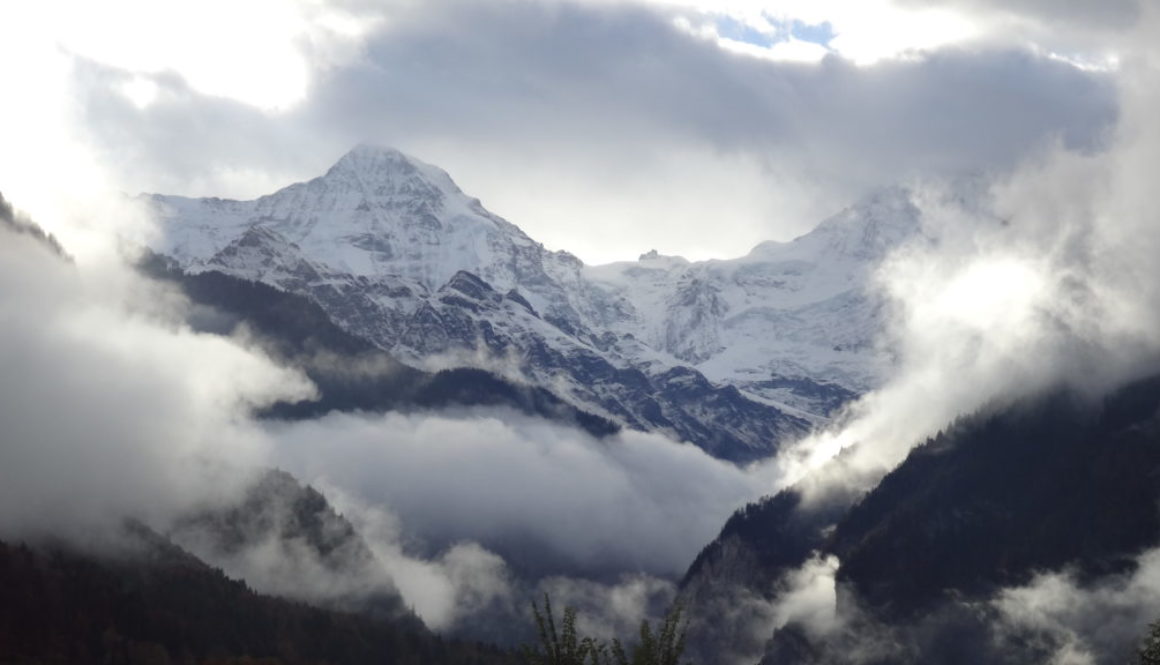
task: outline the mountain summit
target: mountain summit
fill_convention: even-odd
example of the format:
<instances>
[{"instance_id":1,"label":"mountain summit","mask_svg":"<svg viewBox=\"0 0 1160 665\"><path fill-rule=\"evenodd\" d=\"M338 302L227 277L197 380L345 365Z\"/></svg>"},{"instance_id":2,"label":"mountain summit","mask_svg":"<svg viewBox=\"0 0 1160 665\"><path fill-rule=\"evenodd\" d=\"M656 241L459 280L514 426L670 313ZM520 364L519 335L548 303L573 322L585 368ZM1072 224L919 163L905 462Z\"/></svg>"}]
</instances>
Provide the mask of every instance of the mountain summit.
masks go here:
<instances>
[{"instance_id":1,"label":"mountain summit","mask_svg":"<svg viewBox=\"0 0 1160 665\"><path fill-rule=\"evenodd\" d=\"M258 229L300 249L304 258L350 275L379 278L390 275L416 282L433 291L460 270L480 271L510 289L519 278L505 259L537 245L515 226L485 211L476 199L467 198L445 172L393 149L359 145L346 154L321 177L292 185L252 201L153 196L162 220L166 222L164 237L155 249L194 267L205 267L247 230Z\"/></svg>"},{"instance_id":2,"label":"mountain summit","mask_svg":"<svg viewBox=\"0 0 1160 665\"><path fill-rule=\"evenodd\" d=\"M649 252L638 261L589 267L567 252L552 252L462 192L445 171L393 149L359 144L342 157L323 175L250 201L151 195L161 232L152 247L190 273L215 271L303 295L316 302L339 326L413 365L428 369L475 366L554 391L570 402L628 427L662 432L737 462L772 454L780 440L799 435L846 400L876 384L879 375L871 345L880 327L877 298L866 290L867 276L887 252L919 231L920 215L904 188L884 189L789 243L763 243L747 256L727 261L690 262Z\"/></svg>"}]
</instances>

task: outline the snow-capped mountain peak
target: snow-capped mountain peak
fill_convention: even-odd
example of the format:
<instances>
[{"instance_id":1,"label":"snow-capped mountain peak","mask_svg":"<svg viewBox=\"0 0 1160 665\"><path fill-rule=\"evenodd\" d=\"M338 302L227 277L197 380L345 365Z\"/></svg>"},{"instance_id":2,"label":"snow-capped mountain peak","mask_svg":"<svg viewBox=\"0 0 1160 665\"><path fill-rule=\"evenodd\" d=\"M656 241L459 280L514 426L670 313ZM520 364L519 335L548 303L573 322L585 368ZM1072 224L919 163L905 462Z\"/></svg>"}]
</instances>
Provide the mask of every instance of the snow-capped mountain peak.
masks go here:
<instances>
[{"instance_id":1,"label":"snow-capped mountain peak","mask_svg":"<svg viewBox=\"0 0 1160 665\"><path fill-rule=\"evenodd\" d=\"M195 270L203 267L235 238L250 228L267 228L301 249L311 261L345 274L374 278L396 275L416 282L429 291L437 288L461 270L473 270L509 289L518 281L505 264L513 251L535 245L521 230L486 211L476 199L465 196L446 172L393 149L363 144L351 149L321 177L292 185L252 201L229 201L153 195L164 233L157 249L182 260Z\"/></svg>"},{"instance_id":2,"label":"snow-capped mountain peak","mask_svg":"<svg viewBox=\"0 0 1160 665\"><path fill-rule=\"evenodd\" d=\"M790 242L761 244L743 258L694 262L650 251L636 261L588 267L568 253L550 251L464 193L445 171L393 149L363 144L347 152L323 175L251 201L152 196L162 233L154 249L173 258L188 272L215 270L307 296L317 302L338 325L408 362L429 368L470 365L503 372L552 391L582 407L631 427L666 431L730 459L751 459L773 450L778 438L803 432L808 425L800 416L820 418L849 397L874 386L880 370L874 344L881 302L866 289L869 274L887 253L920 231L921 217L907 188L882 189Z\"/></svg>"},{"instance_id":3,"label":"snow-capped mountain peak","mask_svg":"<svg viewBox=\"0 0 1160 665\"><path fill-rule=\"evenodd\" d=\"M921 213L912 200L912 192L905 187L895 186L875 190L849 207L824 220L809 232L787 242L768 241L756 245L745 258L758 261L779 261L806 258L831 264L852 262L865 263L880 260L885 254L921 232Z\"/></svg>"},{"instance_id":4,"label":"snow-capped mountain peak","mask_svg":"<svg viewBox=\"0 0 1160 665\"><path fill-rule=\"evenodd\" d=\"M466 198L447 173L437 167L424 163L393 148L360 143L339 159L318 181L337 190L347 188L361 197L364 203L388 208L401 205L416 209L426 208L431 214L437 214L449 203L464 203L456 200Z\"/></svg>"}]
</instances>

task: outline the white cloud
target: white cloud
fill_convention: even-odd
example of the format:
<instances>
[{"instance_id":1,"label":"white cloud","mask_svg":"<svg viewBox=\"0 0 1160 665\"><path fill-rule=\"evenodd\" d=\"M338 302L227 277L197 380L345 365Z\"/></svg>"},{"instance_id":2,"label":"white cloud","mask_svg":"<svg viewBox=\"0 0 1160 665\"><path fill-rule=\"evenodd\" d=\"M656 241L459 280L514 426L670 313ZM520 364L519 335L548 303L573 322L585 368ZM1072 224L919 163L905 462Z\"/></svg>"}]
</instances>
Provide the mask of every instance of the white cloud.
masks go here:
<instances>
[{"instance_id":1,"label":"white cloud","mask_svg":"<svg viewBox=\"0 0 1160 665\"><path fill-rule=\"evenodd\" d=\"M9 7L11 22L67 52L113 67L140 74L177 73L194 89L211 96L226 97L267 109L285 109L305 99L314 71L356 54L358 41L381 17L353 14L337 3L278 0L254 0L243 3L215 0L158 3L145 0L115 0L99 3L51 0L15 3Z\"/></svg>"},{"instance_id":2,"label":"white cloud","mask_svg":"<svg viewBox=\"0 0 1160 665\"><path fill-rule=\"evenodd\" d=\"M91 533L114 527L125 517L137 517L155 525L198 502L225 499L243 478L237 472L265 459L264 441L244 424L246 409L279 398L309 394L307 381L224 339L197 335L177 324L178 300L160 288L143 285L117 266L73 266L49 254L30 239L5 233L0 246L0 401L0 420L5 424L0 443L0 533L4 536Z\"/></svg>"},{"instance_id":3,"label":"white cloud","mask_svg":"<svg viewBox=\"0 0 1160 665\"><path fill-rule=\"evenodd\" d=\"M433 630L444 631L454 627L457 623L478 618L477 614L494 610L497 603L509 612L513 599L514 580L503 559L474 542L460 541L428 558L417 555L407 545L408 535L402 522L385 505L367 503L349 492L334 485L323 485L322 490L335 509L352 523L357 531L366 541L394 587L398 590L409 607Z\"/></svg>"},{"instance_id":4,"label":"white cloud","mask_svg":"<svg viewBox=\"0 0 1160 665\"><path fill-rule=\"evenodd\" d=\"M601 583L590 580L561 577L546 578L537 585L537 590L547 594L557 611L566 606L577 609L577 630L583 635L606 641L618 639L623 643L634 643L639 637L639 630L642 620L649 620L655 628L676 597L676 585L668 580L641 574L627 574L613 583Z\"/></svg>"},{"instance_id":5,"label":"white cloud","mask_svg":"<svg viewBox=\"0 0 1160 665\"><path fill-rule=\"evenodd\" d=\"M1125 662L1134 656L1134 648L1147 634L1149 625L1160 615L1160 551L1152 550L1140 555L1135 572L1092 584L1082 584L1068 571L1039 574L1027 585L1005 589L996 595L991 604L1000 612L999 631L1027 639L1028 634L1042 641L1052 657L1052 665L1082 665L1101 662Z\"/></svg>"},{"instance_id":6,"label":"white cloud","mask_svg":"<svg viewBox=\"0 0 1160 665\"><path fill-rule=\"evenodd\" d=\"M713 29L712 17L731 12L759 30L785 30L777 21L823 22L830 13L850 12L852 25L864 25L863 8L792 3L763 14L758 4L706 14L693 7L628 3L393 3L381 6L306 2L174 5L173 12L147 2L131 23L121 19L135 3L107 5L5 4L11 23L26 26L1 44L0 70L11 89L0 137L16 159L0 165L0 186L83 255L112 235L91 223L75 228L57 221L93 209L94 192L114 190L251 197L320 173L352 144L364 138L389 143L448 169L467 190L553 248L570 250L591 262L632 258L649 249L696 258L737 256L763 240L792 238L874 185L892 183L916 172L1003 168L1060 133L1074 145L1091 147L1114 112L1104 74L1082 72L1050 56L997 50L931 52L928 57L857 68L842 60L815 62L824 47L790 35L766 48L733 40L731 47L761 53L762 59L740 56L673 26L674 16ZM228 27L207 50L200 35L218 22Z\"/></svg>"},{"instance_id":7,"label":"white cloud","mask_svg":"<svg viewBox=\"0 0 1160 665\"><path fill-rule=\"evenodd\" d=\"M740 45L713 30L714 18L727 17L760 32L772 33L771 19L783 24L797 21L807 25L829 24L834 36L823 50L862 65L872 65L883 60L910 56L918 52L962 44L979 37L983 26L968 13L935 6L902 6L891 0L728 0L717 2L698 0L656 0L648 3L667 11L673 11L690 24L710 28L724 48L736 49ZM775 43L768 47L749 45L743 52L777 59L816 60L817 49L806 50L802 44L787 47L792 41ZM784 57L791 52L798 54L795 58Z\"/></svg>"},{"instance_id":8,"label":"white cloud","mask_svg":"<svg viewBox=\"0 0 1160 665\"><path fill-rule=\"evenodd\" d=\"M1097 394L1118 382L1155 370L1160 352L1160 276L1156 272L1158 218L1148 174L1160 159L1160 125L1153 114L1157 97L1155 51L1149 37L1156 15L1134 34L1135 66L1126 69L1120 87L1123 114L1107 150L1085 154L1055 146L1034 157L1009 177L993 183L986 206L967 208L932 189L921 200L928 238L899 250L879 271L878 280L893 302L891 338L900 356L896 375L881 389L857 402L842 426L801 443L784 458L798 476L823 467L843 448L849 451L822 473L868 487L903 458L910 447L960 415L1062 382Z\"/></svg>"},{"instance_id":9,"label":"white cloud","mask_svg":"<svg viewBox=\"0 0 1160 665\"><path fill-rule=\"evenodd\" d=\"M945 48L982 45L1030 47L1076 63L1108 65L1125 49L1121 37L1139 22L1145 6L1137 0L1083 0L1068 2L1045 0L789 0L639 0L662 11L674 13L705 36L722 37L714 25L722 16L763 34L774 34L774 23L828 24L834 36L826 45L830 52L864 66ZM625 0L593 0L599 4Z\"/></svg>"},{"instance_id":10,"label":"white cloud","mask_svg":"<svg viewBox=\"0 0 1160 665\"><path fill-rule=\"evenodd\" d=\"M271 434L278 442L277 463L305 479L343 488L364 502L389 507L415 536L424 539L435 552L460 540L476 541L536 573L579 572L590 575L635 571L678 576L736 507L768 490L767 480L755 471L748 473L707 456L700 449L650 434L629 432L601 441L579 431L509 413L470 413L460 416L387 414L382 416L332 415L317 421L272 427Z\"/></svg>"},{"instance_id":11,"label":"white cloud","mask_svg":"<svg viewBox=\"0 0 1160 665\"><path fill-rule=\"evenodd\" d=\"M823 637L838 626L836 585L835 578L840 561L832 555L824 556L816 554L797 569L788 573L782 583L784 589L779 596L774 614L775 630L791 622L804 625L817 636Z\"/></svg>"}]
</instances>

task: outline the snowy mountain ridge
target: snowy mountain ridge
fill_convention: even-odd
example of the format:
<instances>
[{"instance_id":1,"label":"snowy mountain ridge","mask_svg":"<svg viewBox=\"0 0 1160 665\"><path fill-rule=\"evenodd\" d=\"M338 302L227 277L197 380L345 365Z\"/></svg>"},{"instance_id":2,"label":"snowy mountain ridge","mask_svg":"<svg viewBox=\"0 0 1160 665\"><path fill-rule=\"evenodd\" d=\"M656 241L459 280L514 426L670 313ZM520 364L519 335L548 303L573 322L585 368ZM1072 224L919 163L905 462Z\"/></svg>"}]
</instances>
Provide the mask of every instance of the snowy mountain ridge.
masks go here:
<instances>
[{"instance_id":1,"label":"snowy mountain ridge","mask_svg":"<svg viewBox=\"0 0 1160 665\"><path fill-rule=\"evenodd\" d=\"M740 385L761 395L758 384L769 374L827 381L859 393L875 385L880 371L871 348L879 328L877 304L864 290L871 271L888 252L920 233L920 214L905 188L887 188L821 223L815 230L787 243L765 242L742 258L691 263L675 257L647 254L638 261L586 268L585 273L593 281L633 303L640 317L619 323L623 331L643 336L648 344L692 364L713 380Z\"/></svg>"},{"instance_id":2,"label":"snowy mountain ridge","mask_svg":"<svg viewBox=\"0 0 1160 665\"><path fill-rule=\"evenodd\" d=\"M548 250L462 192L445 171L390 149L360 144L321 176L251 201L149 196L161 229L151 249L174 259L188 272L217 271L311 297L341 326L414 365L479 365L546 388L581 406L631 427L659 431L691 441L719 456L741 462L771 453L780 439L799 435L840 403L874 386L882 370L872 345L881 326L878 300L864 289L870 272L886 253L919 232L921 215L904 188L886 189L823 222L813 231L787 243L765 242L738 259L696 262L650 253L635 261L588 267L569 253Z\"/></svg>"}]
</instances>

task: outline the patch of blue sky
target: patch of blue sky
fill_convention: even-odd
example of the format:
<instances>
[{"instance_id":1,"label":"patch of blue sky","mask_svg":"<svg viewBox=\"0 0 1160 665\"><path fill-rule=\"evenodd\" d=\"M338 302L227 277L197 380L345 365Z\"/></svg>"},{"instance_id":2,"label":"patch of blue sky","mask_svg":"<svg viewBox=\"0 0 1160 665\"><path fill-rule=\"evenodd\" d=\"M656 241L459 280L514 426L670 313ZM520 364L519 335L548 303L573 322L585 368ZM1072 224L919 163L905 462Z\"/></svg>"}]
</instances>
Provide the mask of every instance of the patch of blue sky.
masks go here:
<instances>
[{"instance_id":1,"label":"patch of blue sky","mask_svg":"<svg viewBox=\"0 0 1160 665\"><path fill-rule=\"evenodd\" d=\"M777 43L787 41L792 38L825 46L836 36L829 21L817 24L808 24L798 20L786 21L779 21L768 16L764 17L773 29L772 31L760 30L738 19L728 16L719 16L716 22L717 34L723 38L767 48Z\"/></svg>"},{"instance_id":2,"label":"patch of blue sky","mask_svg":"<svg viewBox=\"0 0 1160 665\"><path fill-rule=\"evenodd\" d=\"M797 20L791 21L789 32L793 37L799 40L818 44L826 47L835 36L831 23L827 21L817 24L807 24Z\"/></svg>"},{"instance_id":3,"label":"patch of blue sky","mask_svg":"<svg viewBox=\"0 0 1160 665\"><path fill-rule=\"evenodd\" d=\"M719 16L716 22L716 27L718 35L723 38L735 41L747 43L763 47L768 47L777 42L785 40L780 34L780 26L775 22L769 22L778 30L773 34L759 30L744 22L729 16Z\"/></svg>"}]
</instances>

